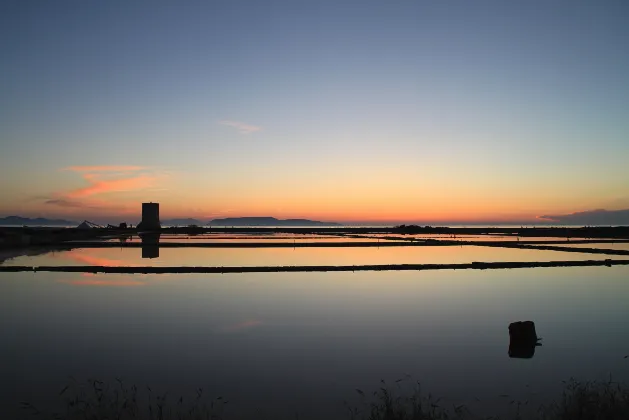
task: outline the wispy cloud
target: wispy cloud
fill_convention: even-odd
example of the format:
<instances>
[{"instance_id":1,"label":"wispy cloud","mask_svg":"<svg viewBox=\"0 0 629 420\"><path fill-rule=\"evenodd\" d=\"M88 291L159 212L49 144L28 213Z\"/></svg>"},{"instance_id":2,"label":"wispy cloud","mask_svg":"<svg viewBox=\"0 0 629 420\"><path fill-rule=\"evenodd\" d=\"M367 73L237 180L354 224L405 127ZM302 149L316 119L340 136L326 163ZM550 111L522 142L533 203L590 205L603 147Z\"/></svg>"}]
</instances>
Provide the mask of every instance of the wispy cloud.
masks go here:
<instances>
[{"instance_id":1,"label":"wispy cloud","mask_svg":"<svg viewBox=\"0 0 629 420\"><path fill-rule=\"evenodd\" d=\"M89 186L75 190L66 193L66 197L71 198L77 198L112 192L120 192L136 190L152 187L157 178L152 176L142 175L118 179L99 179L99 177L91 174L84 174L83 178L91 184Z\"/></svg>"},{"instance_id":2,"label":"wispy cloud","mask_svg":"<svg viewBox=\"0 0 629 420\"><path fill-rule=\"evenodd\" d=\"M50 205L54 205L62 207L75 208L88 208L92 206L87 205L87 204L76 201L65 199L64 198L52 199L45 198L44 204Z\"/></svg>"},{"instance_id":3,"label":"wispy cloud","mask_svg":"<svg viewBox=\"0 0 629 420\"><path fill-rule=\"evenodd\" d=\"M146 174L147 167L131 165L99 165L97 166L72 166L62 169L65 171L71 171L79 173L90 185L64 194L65 197L69 199L89 196L111 192L118 192L142 189L151 187L157 177Z\"/></svg>"},{"instance_id":4,"label":"wispy cloud","mask_svg":"<svg viewBox=\"0 0 629 420\"><path fill-rule=\"evenodd\" d=\"M223 125L229 126L235 128L242 134L250 134L262 130L262 127L253 125L238 121L228 120L222 120L218 122Z\"/></svg>"},{"instance_id":5,"label":"wispy cloud","mask_svg":"<svg viewBox=\"0 0 629 420\"><path fill-rule=\"evenodd\" d=\"M98 166L72 166L61 169L65 171L84 172L129 172L140 171L148 168L140 166L124 165L102 165Z\"/></svg>"},{"instance_id":6,"label":"wispy cloud","mask_svg":"<svg viewBox=\"0 0 629 420\"><path fill-rule=\"evenodd\" d=\"M82 178L87 185L73 190L57 191L46 197L41 198L45 204L70 209L91 208L106 209L118 211L124 210L114 204L109 196L106 200L99 200L98 196L105 194L112 193L148 190L155 191L158 181L168 177L168 175L147 167L134 165L94 165L90 166L68 166L60 170L73 172Z\"/></svg>"}]
</instances>

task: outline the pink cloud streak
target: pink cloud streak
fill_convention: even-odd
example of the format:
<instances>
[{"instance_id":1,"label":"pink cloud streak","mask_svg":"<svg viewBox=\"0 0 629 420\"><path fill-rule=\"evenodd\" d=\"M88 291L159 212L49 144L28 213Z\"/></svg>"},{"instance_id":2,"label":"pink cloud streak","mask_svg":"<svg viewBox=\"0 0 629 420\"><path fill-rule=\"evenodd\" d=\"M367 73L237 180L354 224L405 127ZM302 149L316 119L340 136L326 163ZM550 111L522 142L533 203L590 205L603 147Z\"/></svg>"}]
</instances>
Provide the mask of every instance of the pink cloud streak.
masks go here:
<instances>
[{"instance_id":1,"label":"pink cloud streak","mask_svg":"<svg viewBox=\"0 0 629 420\"><path fill-rule=\"evenodd\" d=\"M125 214L134 214L137 210L115 201L109 193L115 193L148 190L154 190L157 182L168 178L168 173L159 173L148 167L136 165L76 165L63 168L59 170L75 173L83 179L85 185L81 187L70 190L52 192L49 196L43 198L44 204L63 208L67 212L83 212L87 209L101 211L115 212Z\"/></svg>"},{"instance_id":2,"label":"pink cloud streak","mask_svg":"<svg viewBox=\"0 0 629 420\"><path fill-rule=\"evenodd\" d=\"M262 130L262 127L253 125L238 121L226 120L222 120L218 122L223 125L229 126L235 128L242 134L248 134Z\"/></svg>"},{"instance_id":3,"label":"pink cloud streak","mask_svg":"<svg viewBox=\"0 0 629 420\"><path fill-rule=\"evenodd\" d=\"M64 195L68 198L77 198L112 192L118 192L136 190L151 187L157 178L155 177L145 175L141 175L133 177L109 180L99 180L98 177L90 174L84 174L82 177L92 185L69 192Z\"/></svg>"},{"instance_id":4,"label":"pink cloud streak","mask_svg":"<svg viewBox=\"0 0 629 420\"><path fill-rule=\"evenodd\" d=\"M123 165L103 165L99 166L72 166L61 169L65 171L84 172L128 172L141 171L147 168L141 166Z\"/></svg>"}]
</instances>

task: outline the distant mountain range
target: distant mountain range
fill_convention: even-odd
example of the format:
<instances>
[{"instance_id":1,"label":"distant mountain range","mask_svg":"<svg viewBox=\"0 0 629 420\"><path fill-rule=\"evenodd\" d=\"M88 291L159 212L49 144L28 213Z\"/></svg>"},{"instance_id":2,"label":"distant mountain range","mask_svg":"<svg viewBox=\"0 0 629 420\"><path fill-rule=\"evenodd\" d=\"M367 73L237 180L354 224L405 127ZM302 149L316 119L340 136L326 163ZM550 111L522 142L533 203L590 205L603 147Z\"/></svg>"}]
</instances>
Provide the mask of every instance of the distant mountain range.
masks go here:
<instances>
[{"instance_id":1,"label":"distant mountain range","mask_svg":"<svg viewBox=\"0 0 629 420\"><path fill-rule=\"evenodd\" d=\"M208 222L208 225L213 226L340 226L340 223L316 221L305 219L277 219L273 217L235 217L231 218L227 218L215 219Z\"/></svg>"},{"instance_id":2,"label":"distant mountain range","mask_svg":"<svg viewBox=\"0 0 629 420\"><path fill-rule=\"evenodd\" d=\"M17 216L7 216L9 217L0 218L0 224L5 226L9 225L24 226L76 226L79 224L77 222L59 219L35 218L28 218Z\"/></svg>"},{"instance_id":3,"label":"distant mountain range","mask_svg":"<svg viewBox=\"0 0 629 420\"><path fill-rule=\"evenodd\" d=\"M206 224L197 219L191 218L185 218L167 219L161 221L162 226L188 226L193 225L202 226L206 225L213 226L315 226L340 226L340 224L333 222L328 222L316 221L305 219L279 219L272 217L235 217L231 218L213 219ZM59 219L35 218L31 218L16 216L0 217L0 226L67 226L74 227L78 225L78 222Z\"/></svg>"},{"instance_id":4,"label":"distant mountain range","mask_svg":"<svg viewBox=\"0 0 629 420\"><path fill-rule=\"evenodd\" d=\"M205 223L197 219L191 218L179 218L162 220L161 223L163 227L172 226L188 226L192 225L201 226L339 226L339 223L315 221L306 219L279 219L272 217L234 217L230 218L215 219Z\"/></svg>"}]
</instances>

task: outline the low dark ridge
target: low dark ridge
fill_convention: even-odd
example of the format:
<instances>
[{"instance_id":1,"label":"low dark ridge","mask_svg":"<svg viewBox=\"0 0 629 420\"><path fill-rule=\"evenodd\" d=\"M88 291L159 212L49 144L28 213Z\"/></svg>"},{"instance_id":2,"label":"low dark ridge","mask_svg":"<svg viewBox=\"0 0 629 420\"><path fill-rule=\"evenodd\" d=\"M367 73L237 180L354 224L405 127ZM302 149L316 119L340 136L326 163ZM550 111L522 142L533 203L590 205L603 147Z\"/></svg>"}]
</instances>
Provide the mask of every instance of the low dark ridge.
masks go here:
<instances>
[{"instance_id":1,"label":"low dark ridge","mask_svg":"<svg viewBox=\"0 0 629 420\"><path fill-rule=\"evenodd\" d=\"M0 266L0 272L65 272L100 273L147 274L182 273L245 273L278 272L322 272L335 271L339 272L358 271L412 271L462 269L499 269L522 268L555 267L577 267L598 266L629 265L629 260L607 260L562 261L530 262L477 262L458 264L403 264L381 265L331 266L269 266L247 267L171 267L149 266L138 267L114 266L109 267L103 266L40 266L36 267L22 266Z\"/></svg>"}]
</instances>

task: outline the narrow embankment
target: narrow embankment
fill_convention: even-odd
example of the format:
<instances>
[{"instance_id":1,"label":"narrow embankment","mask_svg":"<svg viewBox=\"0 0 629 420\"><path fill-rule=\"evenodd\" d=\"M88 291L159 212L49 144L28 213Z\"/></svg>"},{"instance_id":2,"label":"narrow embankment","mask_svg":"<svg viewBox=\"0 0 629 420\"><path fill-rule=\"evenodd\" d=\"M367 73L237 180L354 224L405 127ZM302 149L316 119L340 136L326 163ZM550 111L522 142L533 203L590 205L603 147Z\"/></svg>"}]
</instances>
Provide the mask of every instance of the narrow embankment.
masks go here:
<instances>
[{"instance_id":1,"label":"narrow embankment","mask_svg":"<svg viewBox=\"0 0 629 420\"><path fill-rule=\"evenodd\" d=\"M22 266L0 266L0 272L63 272L96 273L141 274L188 273L251 273L274 272L290 272L375 271L413 271L477 269L481 270L490 269L532 268L549 267L577 267L600 266L629 265L629 260L607 260L563 261L519 262L478 262L459 264L405 264L381 265L319 266L269 266L247 267L167 267L153 266L135 267L115 266L111 267L101 266L40 266L36 267Z\"/></svg>"},{"instance_id":2,"label":"narrow embankment","mask_svg":"<svg viewBox=\"0 0 629 420\"><path fill-rule=\"evenodd\" d=\"M605 249L596 248L574 247L576 248L557 246L553 246L542 244L537 245L519 244L513 244L511 245L496 245L496 247L507 247L523 249L544 250L556 251L565 252L588 253L592 254L615 255L629 255L629 251L625 250ZM483 245L486 246L493 246L491 245Z\"/></svg>"}]
</instances>

